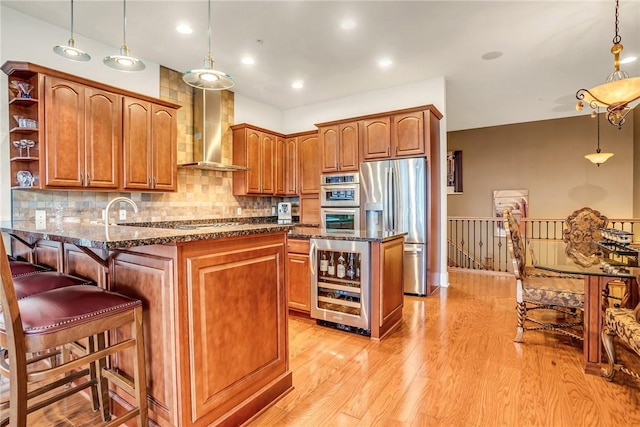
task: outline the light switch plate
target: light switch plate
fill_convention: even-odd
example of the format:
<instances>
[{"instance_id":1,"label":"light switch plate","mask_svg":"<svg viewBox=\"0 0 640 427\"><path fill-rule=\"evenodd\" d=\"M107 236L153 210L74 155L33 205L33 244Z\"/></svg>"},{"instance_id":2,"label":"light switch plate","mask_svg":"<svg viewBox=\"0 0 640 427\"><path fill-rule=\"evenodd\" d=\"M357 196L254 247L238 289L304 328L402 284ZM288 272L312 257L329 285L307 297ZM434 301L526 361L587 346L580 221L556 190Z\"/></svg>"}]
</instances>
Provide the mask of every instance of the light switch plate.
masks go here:
<instances>
[{"instance_id":1,"label":"light switch plate","mask_svg":"<svg viewBox=\"0 0 640 427\"><path fill-rule=\"evenodd\" d=\"M242 215L242 208L240 207L238 207L236 211L236 214L239 215L237 216Z\"/></svg>"},{"instance_id":2,"label":"light switch plate","mask_svg":"<svg viewBox=\"0 0 640 427\"><path fill-rule=\"evenodd\" d=\"M120 209L119 212L119 220L126 220L127 218L127 213L126 209Z\"/></svg>"},{"instance_id":3,"label":"light switch plate","mask_svg":"<svg viewBox=\"0 0 640 427\"><path fill-rule=\"evenodd\" d=\"M46 229L46 211L44 210L36 210L35 213L35 225L36 229Z\"/></svg>"}]
</instances>

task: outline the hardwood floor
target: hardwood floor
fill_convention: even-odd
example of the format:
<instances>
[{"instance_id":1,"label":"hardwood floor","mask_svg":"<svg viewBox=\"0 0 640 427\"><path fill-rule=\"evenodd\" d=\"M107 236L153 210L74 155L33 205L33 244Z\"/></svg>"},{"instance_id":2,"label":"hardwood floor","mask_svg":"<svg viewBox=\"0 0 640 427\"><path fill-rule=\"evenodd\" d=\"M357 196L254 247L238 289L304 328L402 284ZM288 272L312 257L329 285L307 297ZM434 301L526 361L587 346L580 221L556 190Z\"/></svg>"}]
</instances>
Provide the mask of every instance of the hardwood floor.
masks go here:
<instances>
[{"instance_id":1,"label":"hardwood floor","mask_svg":"<svg viewBox=\"0 0 640 427\"><path fill-rule=\"evenodd\" d=\"M618 373L613 383L583 373L581 343L548 333L526 332L524 344L514 343L515 327L515 287L512 276L472 274L450 271L450 287L429 298L406 297L403 322L400 328L383 341L375 342L357 335L318 326L313 322L292 317L289 323L290 359L295 389L251 422L250 426L503 426L525 425L575 426L580 425L613 426L640 425L640 382ZM99 418L92 413L88 402L76 396L58 406L33 414L29 426L97 426Z\"/></svg>"}]
</instances>

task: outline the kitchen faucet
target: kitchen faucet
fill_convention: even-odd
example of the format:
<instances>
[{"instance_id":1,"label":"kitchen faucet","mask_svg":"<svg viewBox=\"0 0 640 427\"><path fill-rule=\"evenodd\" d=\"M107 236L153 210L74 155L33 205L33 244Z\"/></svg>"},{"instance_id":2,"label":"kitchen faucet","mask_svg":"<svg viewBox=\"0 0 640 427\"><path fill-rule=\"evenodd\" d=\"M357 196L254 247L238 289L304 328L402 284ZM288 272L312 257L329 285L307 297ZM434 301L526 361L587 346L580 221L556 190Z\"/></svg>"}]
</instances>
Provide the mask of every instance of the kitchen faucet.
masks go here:
<instances>
[{"instance_id":1,"label":"kitchen faucet","mask_svg":"<svg viewBox=\"0 0 640 427\"><path fill-rule=\"evenodd\" d=\"M126 197L116 197L111 200L108 203L105 209L105 229L106 233L108 233L109 221L109 214L111 206L116 202L126 202L130 204L133 208L135 213L138 213L138 208L136 204L130 199Z\"/></svg>"}]
</instances>

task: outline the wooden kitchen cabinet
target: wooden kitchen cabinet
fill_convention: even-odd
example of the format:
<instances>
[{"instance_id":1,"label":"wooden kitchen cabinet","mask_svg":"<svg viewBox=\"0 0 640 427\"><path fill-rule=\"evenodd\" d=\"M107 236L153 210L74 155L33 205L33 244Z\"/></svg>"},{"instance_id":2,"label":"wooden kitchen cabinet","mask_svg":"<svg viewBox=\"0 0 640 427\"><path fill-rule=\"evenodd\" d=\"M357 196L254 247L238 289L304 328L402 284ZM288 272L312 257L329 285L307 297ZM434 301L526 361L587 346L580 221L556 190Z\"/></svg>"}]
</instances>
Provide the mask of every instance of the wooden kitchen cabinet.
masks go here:
<instances>
[{"instance_id":1,"label":"wooden kitchen cabinet","mask_svg":"<svg viewBox=\"0 0 640 427\"><path fill-rule=\"evenodd\" d=\"M371 244L371 337L375 339L381 339L396 327L401 322L404 297L404 287L403 280L397 280L404 277L403 265L404 245L404 237L400 236L396 239L384 242L375 242Z\"/></svg>"},{"instance_id":2,"label":"wooden kitchen cabinet","mask_svg":"<svg viewBox=\"0 0 640 427\"><path fill-rule=\"evenodd\" d=\"M325 173L347 171L357 171L359 167L359 142L358 121L328 125L326 124L318 125L319 131L319 141L321 157L321 172Z\"/></svg>"},{"instance_id":3,"label":"wooden kitchen cabinet","mask_svg":"<svg viewBox=\"0 0 640 427\"><path fill-rule=\"evenodd\" d=\"M284 196L297 195L298 170L297 163L298 159L297 142L297 138L293 138L280 136L276 136L275 151L275 195Z\"/></svg>"},{"instance_id":4,"label":"wooden kitchen cabinet","mask_svg":"<svg viewBox=\"0 0 640 427\"><path fill-rule=\"evenodd\" d=\"M123 103L123 147L124 179L123 188L128 190L175 191L177 187L177 129L177 118L175 109L162 106L143 100L129 97L125 97Z\"/></svg>"},{"instance_id":5,"label":"wooden kitchen cabinet","mask_svg":"<svg viewBox=\"0 0 640 427\"><path fill-rule=\"evenodd\" d=\"M318 131L297 135L298 143L299 161L298 165L299 175L299 195L318 195L320 186L320 166L318 161L320 152L319 145Z\"/></svg>"},{"instance_id":6,"label":"wooden kitchen cabinet","mask_svg":"<svg viewBox=\"0 0 640 427\"><path fill-rule=\"evenodd\" d=\"M6 61L1 68L8 77L10 122L17 124L9 130L11 140L32 139L35 143L28 156L12 145L9 152L13 187L17 186L16 173L25 169L34 176L33 188L115 190L177 191L177 114L178 105L30 63L19 61ZM23 81L34 85L30 98L18 97L13 81ZM13 115L25 117L34 121L34 127L19 127Z\"/></svg>"},{"instance_id":7,"label":"wooden kitchen cabinet","mask_svg":"<svg viewBox=\"0 0 640 427\"><path fill-rule=\"evenodd\" d=\"M46 145L44 154L45 170L45 187L118 189L119 184L119 172L121 137L121 96L56 77L44 76L44 111L45 115L44 128Z\"/></svg>"},{"instance_id":8,"label":"wooden kitchen cabinet","mask_svg":"<svg viewBox=\"0 0 640 427\"><path fill-rule=\"evenodd\" d=\"M310 276L309 253L309 239L288 239L287 268L288 309L308 314L310 313Z\"/></svg>"},{"instance_id":9,"label":"wooden kitchen cabinet","mask_svg":"<svg viewBox=\"0 0 640 427\"><path fill-rule=\"evenodd\" d=\"M429 142L438 131L438 122L442 115L431 106L423 106L410 109L400 110L373 116L367 116L362 119L362 129L361 144L363 161L394 158L428 156L429 152Z\"/></svg>"},{"instance_id":10,"label":"wooden kitchen cabinet","mask_svg":"<svg viewBox=\"0 0 640 427\"><path fill-rule=\"evenodd\" d=\"M234 172L233 187L234 195L275 195L275 166L274 161L277 135L267 130L243 124L232 126L233 134L233 164L246 167L250 170Z\"/></svg>"}]
</instances>

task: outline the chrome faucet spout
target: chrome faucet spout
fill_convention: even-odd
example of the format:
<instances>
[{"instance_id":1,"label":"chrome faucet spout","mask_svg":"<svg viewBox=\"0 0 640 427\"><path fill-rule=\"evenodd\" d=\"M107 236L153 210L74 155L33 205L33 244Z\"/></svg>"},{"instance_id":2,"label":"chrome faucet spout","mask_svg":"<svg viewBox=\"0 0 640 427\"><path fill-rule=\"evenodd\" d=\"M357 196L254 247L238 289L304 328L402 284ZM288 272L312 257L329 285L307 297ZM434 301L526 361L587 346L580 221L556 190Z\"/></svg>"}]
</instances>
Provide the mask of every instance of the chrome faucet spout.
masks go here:
<instances>
[{"instance_id":1,"label":"chrome faucet spout","mask_svg":"<svg viewBox=\"0 0 640 427\"><path fill-rule=\"evenodd\" d=\"M111 200L108 203L105 209L105 229L108 234L109 219L110 217L110 210L113 204L117 202L126 202L131 205L135 213L138 213L138 208L136 204L130 199L126 197L116 197Z\"/></svg>"}]
</instances>

